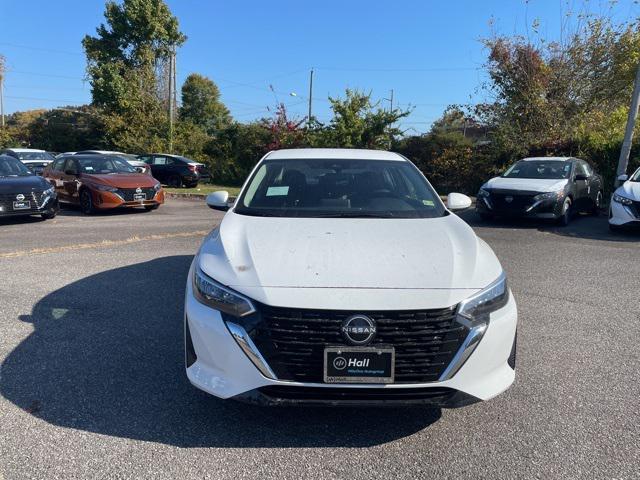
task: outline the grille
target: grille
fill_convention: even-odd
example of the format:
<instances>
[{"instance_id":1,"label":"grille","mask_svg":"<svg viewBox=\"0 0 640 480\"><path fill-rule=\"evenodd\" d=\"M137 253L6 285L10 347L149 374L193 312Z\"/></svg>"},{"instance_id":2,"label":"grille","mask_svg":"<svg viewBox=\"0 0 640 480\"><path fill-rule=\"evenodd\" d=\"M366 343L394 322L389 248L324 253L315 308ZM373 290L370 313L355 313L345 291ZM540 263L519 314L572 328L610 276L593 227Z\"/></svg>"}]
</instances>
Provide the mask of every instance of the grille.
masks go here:
<instances>
[{"instance_id":1,"label":"grille","mask_svg":"<svg viewBox=\"0 0 640 480\"><path fill-rule=\"evenodd\" d=\"M630 210L632 211L635 216L635 217L640 219L640 201L635 201L634 200L633 205L630 206Z\"/></svg>"},{"instance_id":2,"label":"grille","mask_svg":"<svg viewBox=\"0 0 640 480\"><path fill-rule=\"evenodd\" d=\"M0 206L2 206L4 211L9 212L13 212L13 202L16 201L16 196L21 193L25 196L25 201L31 201L31 209L19 210L19 212L23 212L38 211L39 208L41 208L44 200L42 191L32 191L32 192L18 192L7 194L4 193L0 194Z\"/></svg>"},{"instance_id":3,"label":"grille","mask_svg":"<svg viewBox=\"0 0 640 480\"><path fill-rule=\"evenodd\" d=\"M534 195L526 195L518 194L517 192L497 193L492 192L490 197L494 210L519 212L524 211L534 203ZM505 197L511 197L514 199L510 202L506 202Z\"/></svg>"},{"instance_id":4,"label":"grille","mask_svg":"<svg viewBox=\"0 0 640 480\"><path fill-rule=\"evenodd\" d=\"M117 193L127 202L134 201L134 195L137 193L135 188L131 189L119 189ZM146 194L146 200L152 200L156 192L153 188L144 188L140 193Z\"/></svg>"},{"instance_id":5,"label":"grille","mask_svg":"<svg viewBox=\"0 0 640 480\"><path fill-rule=\"evenodd\" d=\"M279 379L306 382L323 383L324 346L347 346L340 332L341 323L354 313L363 313L376 321L377 333L371 345L395 347L395 383L419 383L436 381L451 361L467 334L468 330L455 321L455 306L446 309L411 311L357 312L346 311L305 310L260 306L260 319L251 330L252 339Z\"/></svg>"}]
</instances>

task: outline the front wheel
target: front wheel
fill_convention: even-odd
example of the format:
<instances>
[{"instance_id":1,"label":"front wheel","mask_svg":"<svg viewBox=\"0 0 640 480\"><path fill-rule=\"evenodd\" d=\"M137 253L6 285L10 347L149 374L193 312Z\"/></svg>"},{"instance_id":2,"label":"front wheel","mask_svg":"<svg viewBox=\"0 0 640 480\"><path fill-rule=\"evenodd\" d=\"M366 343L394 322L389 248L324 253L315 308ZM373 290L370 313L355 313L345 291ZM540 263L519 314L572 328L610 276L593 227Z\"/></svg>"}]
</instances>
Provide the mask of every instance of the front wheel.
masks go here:
<instances>
[{"instance_id":1,"label":"front wheel","mask_svg":"<svg viewBox=\"0 0 640 480\"><path fill-rule=\"evenodd\" d=\"M571 199L567 197L564 201L560 217L558 219L558 223L562 226L568 226L571 220L571 208L572 206Z\"/></svg>"},{"instance_id":2,"label":"front wheel","mask_svg":"<svg viewBox=\"0 0 640 480\"><path fill-rule=\"evenodd\" d=\"M88 190L83 190L80 195L80 207L82 212L87 215L90 215L94 213L94 208L91 195Z\"/></svg>"},{"instance_id":3,"label":"front wheel","mask_svg":"<svg viewBox=\"0 0 640 480\"><path fill-rule=\"evenodd\" d=\"M45 220L49 220L55 218L56 214L56 213L53 209L52 211L46 212L41 214L41 218Z\"/></svg>"}]
</instances>

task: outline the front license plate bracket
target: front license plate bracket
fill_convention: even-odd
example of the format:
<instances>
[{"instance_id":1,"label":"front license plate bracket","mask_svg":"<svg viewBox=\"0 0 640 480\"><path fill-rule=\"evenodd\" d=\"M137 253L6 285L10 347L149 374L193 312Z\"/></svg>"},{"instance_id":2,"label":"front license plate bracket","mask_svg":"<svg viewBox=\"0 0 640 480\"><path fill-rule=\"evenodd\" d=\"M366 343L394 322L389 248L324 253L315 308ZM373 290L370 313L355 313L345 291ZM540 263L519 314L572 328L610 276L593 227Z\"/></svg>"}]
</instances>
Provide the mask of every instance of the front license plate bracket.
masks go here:
<instances>
[{"instance_id":1,"label":"front license plate bracket","mask_svg":"<svg viewBox=\"0 0 640 480\"><path fill-rule=\"evenodd\" d=\"M350 347L340 346L338 347L326 347L324 353L324 382L333 384L340 383L351 383L388 384L394 382L395 368L395 351L393 347Z\"/></svg>"}]
</instances>

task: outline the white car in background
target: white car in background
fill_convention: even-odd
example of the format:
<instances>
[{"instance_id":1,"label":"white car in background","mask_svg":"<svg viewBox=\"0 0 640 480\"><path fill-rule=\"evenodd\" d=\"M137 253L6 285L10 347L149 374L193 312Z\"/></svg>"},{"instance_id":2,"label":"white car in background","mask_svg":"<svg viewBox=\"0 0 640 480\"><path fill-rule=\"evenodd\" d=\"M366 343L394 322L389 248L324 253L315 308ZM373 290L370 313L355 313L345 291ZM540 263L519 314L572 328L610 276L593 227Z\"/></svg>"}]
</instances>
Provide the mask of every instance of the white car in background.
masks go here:
<instances>
[{"instance_id":1,"label":"white car in background","mask_svg":"<svg viewBox=\"0 0 640 480\"><path fill-rule=\"evenodd\" d=\"M13 157L21 161L29 170L38 175L42 175L44 168L52 162L56 158L44 150L39 149L21 148L9 148L1 151L0 154L5 154Z\"/></svg>"},{"instance_id":2,"label":"white car in background","mask_svg":"<svg viewBox=\"0 0 640 480\"><path fill-rule=\"evenodd\" d=\"M89 154L112 155L116 155L121 157L127 161L131 166L135 168L137 172L146 174L151 175L151 171L150 167L146 163L141 161L134 155L121 152L114 151L96 150L83 150L85 151L74 152L74 154Z\"/></svg>"},{"instance_id":3,"label":"white car in background","mask_svg":"<svg viewBox=\"0 0 640 480\"><path fill-rule=\"evenodd\" d=\"M623 175L617 178L624 183L614 191L610 204L609 219L609 226L611 230L616 231L623 229L625 227L640 227L640 167L631 176Z\"/></svg>"},{"instance_id":4,"label":"white car in background","mask_svg":"<svg viewBox=\"0 0 640 480\"><path fill-rule=\"evenodd\" d=\"M420 171L406 157L390 152L349 149L297 149L269 152L255 167L233 207L228 205L228 192L215 192L206 199L211 208L227 212L219 225L205 238L191 266L186 285L184 318L186 374L194 386L220 398L232 398L264 405L320 404L325 405L398 405L429 404L454 408L494 397L508 388L515 379L517 309L503 270L494 253L454 211L470 207L470 198L452 192L445 205Z\"/></svg>"}]
</instances>

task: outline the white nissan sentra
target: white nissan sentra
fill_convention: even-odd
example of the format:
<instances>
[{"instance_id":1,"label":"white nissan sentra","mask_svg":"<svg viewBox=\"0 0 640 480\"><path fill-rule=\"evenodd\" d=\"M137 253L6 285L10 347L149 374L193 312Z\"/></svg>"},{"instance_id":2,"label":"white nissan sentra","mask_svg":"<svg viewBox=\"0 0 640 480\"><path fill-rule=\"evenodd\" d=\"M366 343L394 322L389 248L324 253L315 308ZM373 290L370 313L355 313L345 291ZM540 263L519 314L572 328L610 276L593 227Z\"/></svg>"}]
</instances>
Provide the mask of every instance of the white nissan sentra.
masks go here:
<instances>
[{"instance_id":1,"label":"white nissan sentra","mask_svg":"<svg viewBox=\"0 0 640 480\"><path fill-rule=\"evenodd\" d=\"M450 193L446 207L420 171L407 158L392 152L344 149L294 149L269 152L255 167L234 204L229 206L227 192L215 192L206 199L209 207L227 212L219 225L206 237L191 266L186 287L185 312L185 352L187 376L193 385L213 395L267 405L322 404L335 405L426 404L453 408L492 398L509 388L515 377L517 310L503 270L492 249L452 211L469 207L472 201L462 194Z\"/></svg>"}]
</instances>

